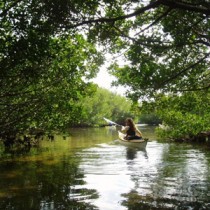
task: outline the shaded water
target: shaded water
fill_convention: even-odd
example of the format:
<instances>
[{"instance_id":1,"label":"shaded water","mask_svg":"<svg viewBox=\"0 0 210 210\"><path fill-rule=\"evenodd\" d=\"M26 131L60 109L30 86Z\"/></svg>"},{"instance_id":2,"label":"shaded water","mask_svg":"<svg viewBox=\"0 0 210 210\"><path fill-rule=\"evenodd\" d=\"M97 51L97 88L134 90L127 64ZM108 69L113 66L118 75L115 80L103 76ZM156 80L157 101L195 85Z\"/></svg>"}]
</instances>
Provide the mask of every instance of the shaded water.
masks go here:
<instances>
[{"instance_id":1,"label":"shaded water","mask_svg":"<svg viewBox=\"0 0 210 210\"><path fill-rule=\"evenodd\" d=\"M198 146L186 144L171 144L158 142L155 136L153 127L140 127L145 136L150 139L145 150L131 148L121 145L116 141L117 137L117 132L112 128L82 129L72 129L72 136L64 140L62 137L56 137L54 141L43 140L39 148L33 148L28 154L20 155L11 155L2 152L0 155L0 210L27 210L31 209L50 210L75 210L79 209L122 210L127 209L131 210L148 209L210 209L210 152L202 146Z\"/></svg>"}]
</instances>

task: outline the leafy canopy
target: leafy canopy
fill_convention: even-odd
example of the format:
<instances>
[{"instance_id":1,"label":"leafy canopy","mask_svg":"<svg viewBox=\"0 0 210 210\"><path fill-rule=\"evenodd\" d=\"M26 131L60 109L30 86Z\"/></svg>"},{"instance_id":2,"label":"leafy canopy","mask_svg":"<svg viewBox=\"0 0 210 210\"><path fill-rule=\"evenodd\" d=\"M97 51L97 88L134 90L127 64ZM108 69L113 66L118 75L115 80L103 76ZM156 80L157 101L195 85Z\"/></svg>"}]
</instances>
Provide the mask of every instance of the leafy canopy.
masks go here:
<instances>
[{"instance_id":1,"label":"leafy canopy","mask_svg":"<svg viewBox=\"0 0 210 210\"><path fill-rule=\"evenodd\" d=\"M117 1L103 0L79 1L73 0L48 0L44 1L38 0L13 0L8 1L2 0L0 4L0 108L1 114L0 118L1 138L8 132L15 133L28 129L32 125L51 129L61 127L70 119L74 120L80 108L74 108L74 103L87 94L91 93L91 86L82 78L90 78L94 76L102 62L102 58L95 48L96 42L106 52L123 55L120 65L113 61L109 71L118 78L117 84L130 85L129 95L136 99L145 95L151 97L160 92L178 92L209 89L209 68L210 24L209 20L210 4L205 0L169 0L133 1L121 0Z\"/></svg>"},{"instance_id":2,"label":"leafy canopy","mask_svg":"<svg viewBox=\"0 0 210 210\"><path fill-rule=\"evenodd\" d=\"M93 85L87 82L87 78L92 78L97 73L99 66L103 63L103 59L100 53L98 53L93 43L88 42L84 35L74 30L69 33L63 28L70 19L74 19L74 14L78 12L79 8L82 8L80 15L83 13L83 2L55 1L19 1L1 1L0 6L0 84L1 88L0 95L0 138L6 138L11 136L15 136L19 133L23 133L31 128L40 128L47 131L58 130L65 128L66 123L74 120L78 114L79 108L74 106L76 102L94 90ZM84 12L91 13L93 10L89 4Z\"/></svg>"},{"instance_id":3,"label":"leafy canopy","mask_svg":"<svg viewBox=\"0 0 210 210\"><path fill-rule=\"evenodd\" d=\"M157 93L171 92L178 93L188 91L196 91L209 89L209 61L210 50L209 52L210 41L209 37L210 33L210 22L209 18L210 10L210 3L202 0L198 1L169 0L163 1L158 0L154 1L141 1L133 3L133 9L129 8L129 11L133 11L134 18L124 21L119 25L115 24L115 30L119 38L113 42L115 51L124 49L124 59L128 61L127 63L117 62L110 67L110 72L118 78L117 84L130 86L129 95L136 99L145 96L152 97Z\"/></svg>"}]
</instances>

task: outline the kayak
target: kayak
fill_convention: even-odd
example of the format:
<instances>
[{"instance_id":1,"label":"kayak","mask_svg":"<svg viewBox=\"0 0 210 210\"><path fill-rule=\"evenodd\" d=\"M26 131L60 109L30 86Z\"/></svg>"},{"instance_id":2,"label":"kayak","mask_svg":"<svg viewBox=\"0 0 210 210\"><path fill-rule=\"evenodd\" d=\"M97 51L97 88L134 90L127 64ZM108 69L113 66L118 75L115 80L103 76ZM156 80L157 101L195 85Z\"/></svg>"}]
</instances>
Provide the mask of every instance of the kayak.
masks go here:
<instances>
[{"instance_id":1,"label":"kayak","mask_svg":"<svg viewBox=\"0 0 210 210\"><path fill-rule=\"evenodd\" d=\"M118 136L121 143L127 146L132 146L141 148L145 148L147 144L148 139L140 139L126 140L125 137L126 135L119 131L118 132Z\"/></svg>"}]
</instances>

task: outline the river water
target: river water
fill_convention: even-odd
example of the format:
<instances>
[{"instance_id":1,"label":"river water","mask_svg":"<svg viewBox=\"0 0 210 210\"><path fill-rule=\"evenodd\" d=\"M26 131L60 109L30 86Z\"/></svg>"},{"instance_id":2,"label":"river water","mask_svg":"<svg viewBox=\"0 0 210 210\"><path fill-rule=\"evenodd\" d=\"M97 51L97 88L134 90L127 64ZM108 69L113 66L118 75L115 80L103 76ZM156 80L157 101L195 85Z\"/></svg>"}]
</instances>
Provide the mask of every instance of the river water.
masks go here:
<instances>
[{"instance_id":1,"label":"river water","mask_svg":"<svg viewBox=\"0 0 210 210\"><path fill-rule=\"evenodd\" d=\"M210 209L210 150L204 146L186 144L168 143L158 141L154 133L154 127L144 126L140 128L145 137L150 139L145 149L132 148L121 145L117 139L117 132L113 127L101 128L71 129L72 136L65 138L61 136L56 136L54 141L44 140L40 142L40 146L24 154L10 154L6 152L1 147L0 154L0 210L81 210L86 209L115 210L180 209Z\"/></svg>"}]
</instances>

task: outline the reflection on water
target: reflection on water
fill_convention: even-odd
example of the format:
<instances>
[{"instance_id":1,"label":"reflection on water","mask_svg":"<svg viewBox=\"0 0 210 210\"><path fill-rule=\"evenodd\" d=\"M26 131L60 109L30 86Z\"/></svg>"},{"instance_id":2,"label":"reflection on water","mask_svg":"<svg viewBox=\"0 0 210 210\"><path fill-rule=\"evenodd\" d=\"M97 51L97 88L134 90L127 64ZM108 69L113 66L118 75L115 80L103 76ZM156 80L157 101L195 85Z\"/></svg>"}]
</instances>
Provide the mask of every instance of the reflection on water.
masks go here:
<instances>
[{"instance_id":1,"label":"reflection on water","mask_svg":"<svg viewBox=\"0 0 210 210\"><path fill-rule=\"evenodd\" d=\"M62 137L56 137L55 141L51 142L46 140L41 143L40 148L35 148L27 155L10 156L4 153L0 154L0 210L10 209L19 210L38 209L42 210L67 209L83 209L120 210L128 209L132 210L136 209L210 209L210 153L202 147L182 144L170 144L157 142L153 130L155 128L147 127L140 128L146 137L152 139L148 143L146 149L130 148L116 143L117 134L113 126L108 128L86 129L75 129L71 130L72 135L64 140Z\"/></svg>"}]
</instances>

